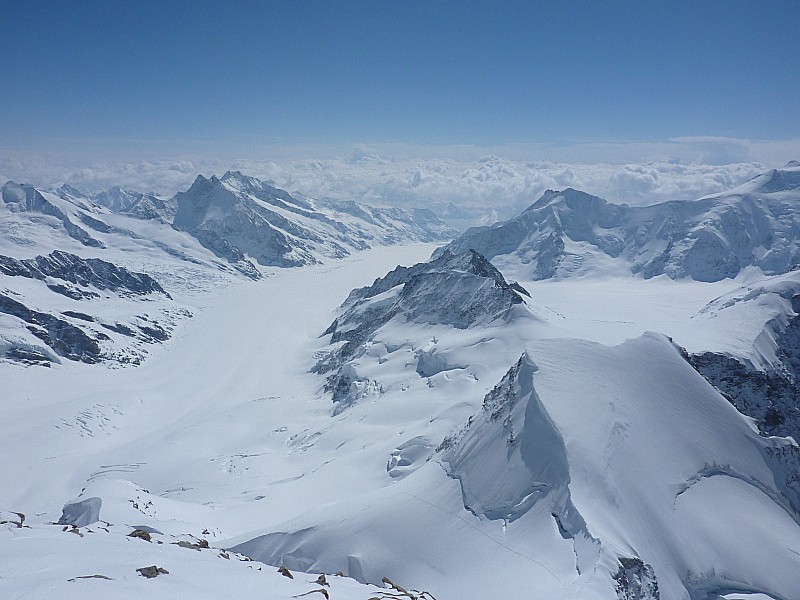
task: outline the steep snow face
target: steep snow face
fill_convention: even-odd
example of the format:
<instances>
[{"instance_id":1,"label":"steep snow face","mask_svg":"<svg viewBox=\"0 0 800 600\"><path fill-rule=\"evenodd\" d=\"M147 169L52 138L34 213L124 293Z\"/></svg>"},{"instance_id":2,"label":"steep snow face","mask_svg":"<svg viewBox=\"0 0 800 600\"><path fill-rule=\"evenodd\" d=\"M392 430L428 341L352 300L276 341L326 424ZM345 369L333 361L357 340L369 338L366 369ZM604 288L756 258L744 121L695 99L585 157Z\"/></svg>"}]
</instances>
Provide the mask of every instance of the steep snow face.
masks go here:
<instances>
[{"instance_id":1,"label":"steep snow face","mask_svg":"<svg viewBox=\"0 0 800 600\"><path fill-rule=\"evenodd\" d=\"M342 314L330 325L325 334L330 334L333 347L315 366L315 371L321 373L334 372L328 378L326 389L333 392L333 401L345 406L354 400L354 395L362 394L364 382L359 380L354 368L347 362L360 356L366 349L366 343L373 338L378 330L392 320L400 322L450 326L461 329L509 318L513 307L518 305L525 306L524 296L530 296L520 285L507 283L501 274L483 257L472 250L458 255L445 250L436 259L409 267L399 267L374 282L371 286L353 290L340 308ZM424 352L419 355L418 372L430 375L446 370L439 357Z\"/></svg>"},{"instance_id":2,"label":"steep snow face","mask_svg":"<svg viewBox=\"0 0 800 600\"><path fill-rule=\"evenodd\" d=\"M569 469L564 441L532 387L533 375L538 368L526 353L509 371L500 382L485 398L481 412L470 421L466 429L445 440L439 447L443 459L448 465L448 473L460 482L466 508L476 514L512 522L524 515L537 501L548 495L554 503L549 508L563 523L569 484ZM492 464L504 464L500 471L492 468L472 469L475 462L485 462Z\"/></svg>"},{"instance_id":3,"label":"steep snow face","mask_svg":"<svg viewBox=\"0 0 800 600\"><path fill-rule=\"evenodd\" d=\"M260 265L286 267L317 263L326 258L341 258L355 251L378 245L415 241L444 241L456 233L429 212L370 208L356 203L321 201L317 204L305 198L298 198L251 177L229 171L221 179L214 176L210 179L199 176L189 190L175 196L178 208L174 220L174 227L190 232L217 255L227 258L238 252L252 256Z\"/></svg>"},{"instance_id":4,"label":"steep snow face","mask_svg":"<svg viewBox=\"0 0 800 600\"><path fill-rule=\"evenodd\" d=\"M783 492L786 473L770 451L786 441L760 438L737 412L684 361L680 353L666 338L651 334L612 348L575 340L530 343L528 351L486 398L480 412L440 446L439 455L449 474L460 483L466 509L488 518L506 520L510 529L529 512L550 513L563 537L573 540L578 573L592 573L584 583L600 595L604 579L615 575L620 592L620 571L631 586L626 570L633 567L632 557L643 561L638 578L651 569L663 598L704 597L734 591L761 592L788 599L796 590L795 559L782 549L800 543L799 509ZM725 501L716 515L702 508L710 496L724 493ZM654 596L620 594L620 598L642 598ZM746 539L749 547L744 553L740 544Z\"/></svg>"},{"instance_id":5,"label":"steep snow face","mask_svg":"<svg viewBox=\"0 0 800 600\"><path fill-rule=\"evenodd\" d=\"M453 251L475 249L490 259L510 254L518 261L528 265L530 276L536 280L580 274L610 265L609 260L646 278L664 274L672 278L688 277L702 282L735 277L746 266L757 266L766 274L786 273L800 262L800 214L796 208L800 197L800 168L788 167L764 174L730 192L693 201L677 201L645 207L611 204L600 198L571 189L546 192L538 201L516 218L492 226L470 229L447 247Z\"/></svg>"}]
</instances>

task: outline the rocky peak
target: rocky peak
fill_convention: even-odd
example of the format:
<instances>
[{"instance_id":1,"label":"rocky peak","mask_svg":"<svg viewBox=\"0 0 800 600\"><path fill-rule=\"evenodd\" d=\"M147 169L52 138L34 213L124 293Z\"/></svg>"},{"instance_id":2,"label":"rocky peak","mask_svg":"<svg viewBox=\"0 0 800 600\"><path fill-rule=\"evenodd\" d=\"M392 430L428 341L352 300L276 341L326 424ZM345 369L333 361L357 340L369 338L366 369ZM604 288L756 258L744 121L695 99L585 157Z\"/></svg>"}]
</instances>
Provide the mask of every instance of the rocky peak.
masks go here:
<instances>
[{"instance_id":1,"label":"rocky peak","mask_svg":"<svg viewBox=\"0 0 800 600\"><path fill-rule=\"evenodd\" d=\"M324 333L330 334L333 347L317 364L313 370L320 373L333 372L326 386L329 391L346 388L351 384L347 363L363 354L365 342L374 338L379 329L393 320L449 326L464 329L481 324L488 324L510 318L512 307L525 304L522 294L529 295L519 285L507 283L502 276L484 257L473 251L457 254L447 251L428 262L408 267L399 267L374 282L371 286L354 290L342 305L342 313ZM342 385L342 379L347 379L346 385Z\"/></svg>"}]
</instances>

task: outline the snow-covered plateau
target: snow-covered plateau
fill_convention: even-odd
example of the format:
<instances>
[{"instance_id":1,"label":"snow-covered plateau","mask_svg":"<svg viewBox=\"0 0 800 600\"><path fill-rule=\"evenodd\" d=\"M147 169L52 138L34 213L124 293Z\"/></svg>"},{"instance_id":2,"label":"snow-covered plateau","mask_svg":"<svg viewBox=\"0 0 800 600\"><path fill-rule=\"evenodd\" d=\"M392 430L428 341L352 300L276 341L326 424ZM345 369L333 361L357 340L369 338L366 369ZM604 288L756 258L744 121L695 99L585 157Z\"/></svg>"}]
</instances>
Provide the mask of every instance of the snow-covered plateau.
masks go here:
<instances>
[{"instance_id":1,"label":"snow-covered plateau","mask_svg":"<svg viewBox=\"0 0 800 600\"><path fill-rule=\"evenodd\" d=\"M503 600L800 600L800 305L800 166L764 173L731 193L643 208L617 206L575 190L547 193L516 219L466 232L444 247L455 234L430 212L382 209L290 194L238 173L196 180L190 189L169 199L115 188L92 198L66 186L50 191L8 182L0 202L0 431L0 598L268 598Z\"/></svg>"}]
</instances>

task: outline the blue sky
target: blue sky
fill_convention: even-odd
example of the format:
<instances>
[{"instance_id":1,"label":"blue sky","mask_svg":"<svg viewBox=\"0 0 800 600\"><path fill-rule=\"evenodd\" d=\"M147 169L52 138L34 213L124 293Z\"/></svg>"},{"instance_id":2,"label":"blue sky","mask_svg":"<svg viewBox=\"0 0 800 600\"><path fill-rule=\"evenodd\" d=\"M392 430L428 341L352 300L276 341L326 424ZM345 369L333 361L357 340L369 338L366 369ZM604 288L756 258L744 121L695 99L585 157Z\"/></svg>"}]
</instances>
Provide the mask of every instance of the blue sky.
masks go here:
<instances>
[{"instance_id":1,"label":"blue sky","mask_svg":"<svg viewBox=\"0 0 800 600\"><path fill-rule=\"evenodd\" d=\"M0 97L0 132L6 152L15 147L33 149L48 143L186 148L196 145L244 146L339 145L369 143L500 146L505 144L661 141L684 136L716 136L779 141L800 138L800 2L306 2L13 2L6 4L4 33L0 38L0 68L4 90Z\"/></svg>"}]
</instances>

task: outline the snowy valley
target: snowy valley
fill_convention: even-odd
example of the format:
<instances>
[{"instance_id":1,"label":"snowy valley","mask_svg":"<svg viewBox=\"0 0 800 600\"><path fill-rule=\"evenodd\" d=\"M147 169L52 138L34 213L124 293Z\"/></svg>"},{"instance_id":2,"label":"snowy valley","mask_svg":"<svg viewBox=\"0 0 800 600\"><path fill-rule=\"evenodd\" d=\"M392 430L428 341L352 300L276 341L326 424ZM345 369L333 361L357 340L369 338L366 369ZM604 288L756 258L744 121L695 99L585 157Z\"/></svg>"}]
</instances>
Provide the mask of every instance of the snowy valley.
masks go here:
<instances>
[{"instance_id":1,"label":"snowy valley","mask_svg":"<svg viewBox=\"0 0 800 600\"><path fill-rule=\"evenodd\" d=\"M0 512L0 597L10 599L231 597L367 599L793 600L800 597L800 258L800 166L792 162L722 194L643 207L619 206L577 190L548 191L517 218L458 234L429 210L389 209L288 193L238 172L198 179L171 199L117 188L92 196L66 186L50 191L8 181L0 205L0 386L3 408Z\"/></svg>"}]
</instances>

